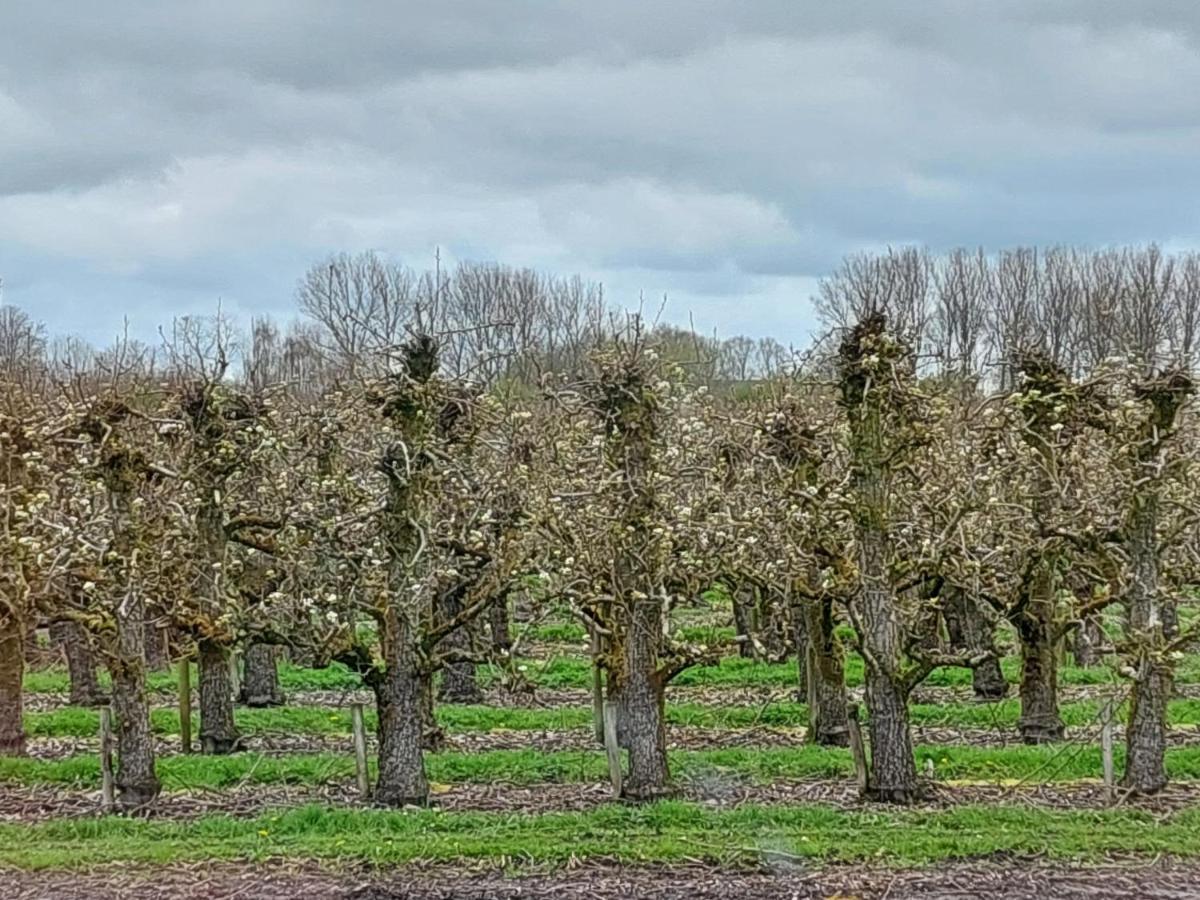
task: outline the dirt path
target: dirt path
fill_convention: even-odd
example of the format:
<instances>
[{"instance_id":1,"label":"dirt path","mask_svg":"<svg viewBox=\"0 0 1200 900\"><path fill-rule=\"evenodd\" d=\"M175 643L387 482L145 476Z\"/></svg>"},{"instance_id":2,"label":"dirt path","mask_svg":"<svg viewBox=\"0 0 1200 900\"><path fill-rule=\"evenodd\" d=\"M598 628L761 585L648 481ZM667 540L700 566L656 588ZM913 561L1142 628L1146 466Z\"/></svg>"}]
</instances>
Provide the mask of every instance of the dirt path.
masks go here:
<instances>
[{"instance_id":1,"label":"dirt path","mask_svg":"<svg viewBox=\"0 0 1200 900\"><path fill-rule=\"evenodd\" d=\"M151 869L123 867L84 872L0 872L0 891L5 900L235 900L540 900L728 900L742 897L757 900L804 900L835 897L880 900L962 900L985 897L1037 900L1041 898L1105 900L1132 897L1165 900L1196 897L1200 888L1200 866L1169 861L1124 860L1093 867L1058 866L1035 860L1005 858L973 861L916 870L846 867L810 868L800 863L767 862L761 871L743 873L702 867L655 868L592 866L551 874L514 876L499 872L410 867L384 871L346 870L338 872L307 866L225 864Z\"/></svg>"}]
</instances>

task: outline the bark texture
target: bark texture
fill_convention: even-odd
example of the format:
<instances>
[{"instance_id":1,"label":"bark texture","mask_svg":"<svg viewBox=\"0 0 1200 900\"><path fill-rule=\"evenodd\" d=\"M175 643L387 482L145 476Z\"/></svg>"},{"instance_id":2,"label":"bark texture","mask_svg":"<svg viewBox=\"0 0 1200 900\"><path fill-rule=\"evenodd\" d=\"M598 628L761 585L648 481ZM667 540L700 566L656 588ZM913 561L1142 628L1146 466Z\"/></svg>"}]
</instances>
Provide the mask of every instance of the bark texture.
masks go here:
<instances>
[{"instance_id":1,"label":"bark texture","mask_svg":"<svg viewBox=\"0 0 1200 900\"><path fill-rule=\"evenodd\" d=\"M665 683L659 669L662 629L662 606L656 598L629 600L631 615L628 630L624 637L623 658L614 690L622 712L621 736L629 756L629 772L623 783L622 794L628 799L640 801L662 797L669 789L669 771L667 762L664 707Z\"/></svg>"},{"instance_id":2,"label":"bark texture","mask_svg":"<svg viewBox=\"0 0 1200 900\"><path fill-rule=\"evenodd\" d=\"M222 644L209 640L202 640L198 642L199 700L201 721L199 734L202 753L208 755L223 755L235 752L239 749L240 737L234 722L233 686L230 678L229 661L229 649Z\"/></svg>"},{"instance_id":3,"label":"bark texture","mask_svg":"<svg viewBox=\"0 0 1200 900\"><path fill-rule=\"evenodd\" d=\"M109 666L112 679L112 708L115 719L118 757L116 783L119 807L126 812L144 811L154 802L162 787L157 777L146 682L145 649L145 606L136 590L118 607L116 653Z\"/></svg>"},{"instance_id":4,"label":"bark texture","mask_svg":"<svg viewBox=\"0 0 1200 900\"><path fill-rule=\"evenodd\" d=\"M833 602L831 598L807 598L793 607L793 617L805 621L805 639L800 657L800 668L805 674L806 695L809 708L809 740L819 745L832 746L849 746L849 733L846 716L848 697L844 675L844 653L834 631Z\"/></svg>"},{"instance_id":5,"label":"bark texture","mask_svg":"<svg viewBox=\"0 0 1200 900\"><path fill-rule=\"evenodd\" d=\"M242 702L251 707L262 708L283 705L284 699L279 685L278 670L279 646L257 642L253 642L247 647L244 657L244 671L241 695Z\"/></svg>"},{"instance_id":6,"label":"bark texture","mask_svg":"<svg viewBox=\"0 0 1200 900\"><path fill-rule=\"evenodd\" d=\"M11 756L22 755L25 751L25 737L23 721L24 629L17 616L0 616L0 756Z\"/></svg>"},{"instance_id":7,"label":"bark texture","mask_svg":"<svg viewBox=\"0 0 1200 900\"><path fill-rule=\"evenodd\" d=\"M1064 725L1059 711L1057 688L1057 673L1058 667L1057 646L1052 627L1031 619L1018 622L1017 629L1021 639L1022 667L1020 689L1021 710L1018 726L1022 740L1028 744L1041 744L1061 741L1064 736Z\"/></svg>"},{"instance_id":8,"label":"bark texture","mask_svg":"<svg viewBox=\"0 0 1200 900\"><path fill-rule=\"evenodd\" d=\"M475 663L467 659L449 660L442 672L438 698L444 702L466 704L477 704L482 702L483 694L477 682ZM450 632L441 643L442 648L458 654L468 654L472 647L470 625L465 625ZM440 601L441 613L444 620L451 621L463 611L460 591L445 591Z\"/></svg>"},{"instance_id":9,"label":"bark texture","mask_svg":"<svg viewBox=\"0 0 1200 900\"><path fill-rule=\"evenodd\" d=\"M1007 694L1008 686L1001 669L999 657L994 651L993 627L978 603L966 591L959 589L948 589L945 593L944 616L951 648L973 654L993 651L992 656L972 668L972 683L975 696L987 700L1003 698Z\"/></svg>"},{"instance_id":10,"label":"bark texture","mask_svg":"<svg viewBox=\"0 0 1200 900\"><path fill-rule=\"evenodd\" d=\"M93 650L91 637L84 628L74 621L61 621L51 626L52 640L61 647L67 663L70 683L70 704L80 706L94 706L106 702L98 682L96 658Z\"/></svg>"},{"instance_id":11,"label":"bark texture","mask_svg":"<svg viewBox=\"0 0 1200 900\"><path fill-rule=\"evenodd\" d=\"M1073 657L1077 667L1088 668L1099 666L1102 662L1102 656L1105 638L1099 614L1087 615L1074 633Z\"/></svg>"}]
</instances>

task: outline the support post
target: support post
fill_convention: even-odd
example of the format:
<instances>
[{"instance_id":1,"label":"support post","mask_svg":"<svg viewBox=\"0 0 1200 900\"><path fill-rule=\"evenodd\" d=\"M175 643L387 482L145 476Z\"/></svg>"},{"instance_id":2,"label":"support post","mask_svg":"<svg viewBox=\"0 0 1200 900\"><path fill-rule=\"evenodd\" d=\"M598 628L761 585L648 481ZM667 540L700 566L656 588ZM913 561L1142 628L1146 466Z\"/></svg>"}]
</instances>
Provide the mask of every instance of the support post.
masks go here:
<instances>
[{"instance_id":1,"label":"support post","mask_svg":"<svg viewBox=\"0 0 1200 900\"><path fill-rule=\"evenodd\" d=\"M241 694L241 681L240 654L235 648L231 648L228 655L229 675L231 688L234 701L236 702Z\"/></svg>"},{"instance_id":2,"label":"support post","mask_svg":"<svg viewBox=\"0 0 1200 900\"><path fill-rule=\"evenodd\" d=\"M188 754L192 753L192 695L190 671L190 660L187 656L178 662L178 707L180 722L181 753Z\"/></svg>"},{"instance_id":3,"label":"support post","mask_svg":"<svg viewBox=\"0 0 1200 900\"><path fill-rule=\"evenodd\" d=\"M598 664L602 638L594 631L591 636L592 682L592 699L594 734L597 743L603 745L605 741L604 708L604 691L603 672Z\"/></svg>"},{"instance_id":4,"label":"support post","mask_svg":"<svg viewBox=\"0 0 1200 900\"><path fill-rule=\"evenodd\" d=\"M869 784L869 772L864 742L859 717L859 704L849 704L847 710L847 721L851 752L855 770L856 783L860 794L866 794Z\"/></svg>"},{"instance_id":5,"label":"support post","mask_svg":"<svg viewBox=\"0 0 1200 900\"><path fill-rule=\"evenodd\" d=\"M102 782L102 812L106 814L112 813L115 808L115 784L113 762L113 739L111 709L107 706L100 708L100 759Z\"/></svg>"},{"instance_id":6,"label":"support post","mask_svg":"<svg viewBox=\"0 0 1200 900\"><path fill-rule=\"evenodd\" d=\"M1113 724L1114 706L1111 698L1106 700L1102 708L1101 737L1103 776L1107 799L1111 802L1115 796L1115 771L1113 751Z\"/></svg>"},{"instance_id":7,"label":"support post","mask_svg":"<svg viewBox=\"0 0 1200 900\"><path fill-rule=\"evenodd\" d=\"M370 797L370 784L367 763L367 747L363 708L361 703L353 703L351 707L357 786L359 794L364 800Z\"/></svg>"},{"instance_id":8,"label":"support post","mask_svg":"<svg viewBox=\"0 0 1200 900\"><path fill-rule=\"evenodd\" d=\"M618 798L622 796L623 780L620 750L618 743L617 728L619 711L617 702L606 700L603 705L603 719L604 741L613 793Z\"/></svg>"}]
</instances>

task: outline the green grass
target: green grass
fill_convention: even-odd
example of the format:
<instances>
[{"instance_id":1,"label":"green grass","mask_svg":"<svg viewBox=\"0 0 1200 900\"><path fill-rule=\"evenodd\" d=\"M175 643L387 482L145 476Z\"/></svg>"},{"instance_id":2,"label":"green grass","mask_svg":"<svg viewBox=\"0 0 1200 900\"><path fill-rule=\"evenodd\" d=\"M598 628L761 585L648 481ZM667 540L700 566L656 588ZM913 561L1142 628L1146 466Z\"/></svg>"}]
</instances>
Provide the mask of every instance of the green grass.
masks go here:
<instances>
[{"instance_id":1,"label":"green grass","mask_svg":"<svg viewBox=\"0 0 1200 900\"><path fill-rule=\"evenodd\" d=\"M1021 746L986 748L966 746L918 746L915 754L922 770L932 760L935 778L946 781L975 781L1001 783L1030 779L1037 783L1097 779L1101 773L1101 755L1098 746ZM351 778L354 764L350 754L319 753L275 755L248 753L227 757L169 756L158 760L158 772L168 790L211 789L267 784L322 785ZM440 783L591 783L607 778L606 758L599 750L541 752L534 750L498 750L485 752L447 752L425 755L429 778ZM849 778L853 768L848 750L800 745L794 747L670 752L672 771L677 778L768 783L782 779ZM78 755L64 759L0 758L0 782L67 786L94 790L99 784L99 762L95 755ZM1173 780L1200 780L1200 748L1180 747L1167 750L1167 771ZM1115 748L1117 768L1123 765L1123 747Z\"/></svg>"},{"instance_id":2,"label":"green grass","mask_svg":"<svg viewBox=\"0 0 1200 900\"><path fill-rule=\"evenodd\" d=\"M442 727L451 732L544 731L582 728L592 722L590 707L514 708L464 705L439 705L435 712ZM808 725L807 705L783 700L762 706L720 707L689 703L667 704L667 722L673 725L713 728L744 728L756 726L797 727ZM348 735L352 729L349 709L321 707L290 707L270 709L236 709L234 718L241 733L248 735ZM916 704L909 708L913 725L1015 730L1020 712L1020 702L1014 698L990 704L960 703L936 705ZM26 733L34 737L91 737L98 733L99 714L96 710L69 707L25 714ZM1101 702L1090 700L1064 703L1059 709L1067 726L1086 726L1097 722ZM1200 699L1177 699L1168 703L1168 722L1173 725L1200 725ZM159 735L176 735L181 732L177 710L154 709L151 713L152 730ZM376 728L375 710L366 710L365 722L369 730ZM1116 711L1119 720L1126 716L1123 706Z\"/></svg>"},{"instance_id":3,"label":"green grass","mask_svg":"<svg viewBox=\"0 0 1200 900\"><path fill-rule=\"evenodd\" d=\"M809 805L791 808L747 806L730 810L714 810L688 803L667 801L640 807L612 805L584 812L517 816L504 814L334 809L311 805L250 819L210 816L186 822L123 819L59 820L30 826L0 825L0 865L24 868L82 867L115 862L159 864L212 860L281 858L360 861L381 864L426 861L486 860L498 863L561 865L580 859L604 857L630 863L665 863L692 860L751 865L777 853L825 862L880 861L902 865L926 865L943 860L1001 854L1034 854L1079 861L1098 860L1111 853L1200 855L1200 812L1189 810L1160 821L1147 814L1125 810L1073 812L1006 807L964 807L941 811L843 811Z\"/></svg>"},{"instance_id":4,"label":"green grass","mask_svg":"<svg viewBox=\"0 0 1200 900\"><path fill-rule=\"evenodd\" d=\"M671 684L678 686L773 687L793 687L798 683L796 662L764 663L729 655L716 665L694 667L681 673ZM581 649L578 655L558 654L544 660L518 660L516 665L524 667L523 673L536 684L548 689L589 688L592 676L591 664ZM359 677L338 663L322 669L309 669L285 663L280 666L280 683L285 691L356 690L362 687ZM55 693L68 691L69 683L65 670L55 668L28 672L25 677L25 689L32 693ZM1108 667L1083 669L1070 665L1060 667L1061 684L1076 685L1121 683L1121 679ZM962 668L941 668L931 673L925 684L935 686L969 686L972 673ZM1179 664L1176 679L1181 683L1200 683L1200 654L1192 654ZM165 693L175 690L177 680L175 672L153 672L147 677L150 691ZM863 662L856 654L850 653L846 665L846 681L852 688L863 684ZM1016 684L1019 680L1019 659L1008 657L1001 662L1007 681ZM497 674L493 667L482 664L479 668L480 681L485 685L495 682ZM705 640L715 629L700 626L688 630L696 640ZM107 674L101 674L101 683L108 686Z\"/></svg>"}]
</instances>

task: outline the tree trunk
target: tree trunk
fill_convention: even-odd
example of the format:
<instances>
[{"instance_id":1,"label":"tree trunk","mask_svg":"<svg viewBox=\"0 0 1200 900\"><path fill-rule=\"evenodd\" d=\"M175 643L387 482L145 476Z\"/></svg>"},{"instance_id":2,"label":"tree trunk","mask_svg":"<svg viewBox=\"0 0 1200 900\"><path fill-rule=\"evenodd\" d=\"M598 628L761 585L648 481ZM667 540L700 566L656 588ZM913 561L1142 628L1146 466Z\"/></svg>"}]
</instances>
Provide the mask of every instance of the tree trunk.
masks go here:
<instances>
[{"instance_id":1,"label":"tree trunk","mask_svg":"<svg viewBox=\"0 0 1200 900\"><path fill-rule=\"evenodd\" d=\"M992 651L993 656L973 667L972 678L974 693L977 698L990 700L1003 698L1007 694L1008 686L1003 674L998 656L994 652L994 642L991 625L976 600L965 591L958 589L952 589L947 592L943 612L950 644L954 650L972 653Z\"/></svg>"},{"instance_id":2,"label":"tree trunk","mask_svg":"<svg viewBox=\"0 0 1200 900\"><path fill-rule=\"evenodd\" d=\"M1057 665L1056 644L1050 626L1029 619L1018 624L1018 634L1021 638L1022 668L1020 691L1021 710L1018 725L1022 739L1026 744L1040 744L1061 741L1064 736L1064 725L1059 713L1057 691Z\"/></svg>"},{"instance_id":3,"label":"tree trunk","mask_svg":"<svg viewBox=\"0 0 1200 900\"><path fill-rule=\"evenodd\" d=\"M1073 653L1075 665L1084 668L1099 666L1102 661L1102 650L1105 641L1105 637L1099 615L1090 615L1085 617L1080 626L1075 630L1074 637Z\"/></svg>"},{"instance_id":4,"label":"tree trunk","mask_svg":"<svg viewBox=\"0 0 1200 900\"><path fill-rule=\"evenodd\" d=\"M146 622L145 631L146 662L148 671L162 672L168 669L170 664L164 643L164 630L153 620Z\"/></svg>"},{"instance_id":5,"label":"tree trunk","mask_svg":"<svg viewBox=\"0 0 1200 900\"><path fill-rule=\"evenodd\" d=\"M860 361L850 355L863 350L854 340L864 323L860 323L853 336L843 344L843 397L851 422L852 480L855 496L854 520L857 541L860 588L857 599L859 638L866 666L866 701L869 713L872 754L868 793L873 799L904 804L916 801L920 792L908 718L907 687L902 680L906 665L903 613L889 576L889 521L892 454L883 416L884 395L867 389L870 380L857 370Z\"/></svg>"},{"instance_id":6,"label":"tree trunk","mask_svg":"<svg viewBox=\"0 0 1200 900\"><path fill-rule=\"evenodd\" d=\"M443 671L438 698L444 702L458 704L479 704L483 702L483 693L477 682L475 663L468 661L458 661L447 664Z\"/></svg>"},{"instance_id":7,"label":"tree trunk","mask_svg":"<svg viewBox=\"0 0 1200 900\"><path fill-rule=\"evenodd\" d=\"M235 752L239 749L240 737L234 722L233 688L230 677L228 648L221 643L201 639L198 643L198 655L200 707L200 731L201 753L208 755L223 755Z\"/></svg>"},{"instance_id":8,"label":"tree trunk","mask_svg":"<svg viewBox=\"0 0 1200 900\"><path fill-rule=\"evenodd\" d=\"M378 804L392 807L425 806L429 804L429 785L424 766L423 746L426 739L426 709L429 692L429 680L415 664L415 649L399 643L408 636L398 632L394 638L384 640L386 668L373 683L378 711L379 771L374 797Z\"/></svg>"},{"instance_id":9,"label":"tree trunk","mask_svg":"<svg viewBox=\"0 0 1200 900\"><path fill-rule=\"evenodd\" d=\"M444 702L466 704L477 704L482 702L483 696L476 679L476 668L474 662L465 660L450 660L443 669L438 699ZM441 642L441 647L453 652L468 653L472 647L470 625L465 625L449 633ZM461 598L456 591L446 591L440 599L441 614L445 621L451 621L462 612Z\"/></svg>"},{"instance_id":10,"label":"tree trunk","mask_svg":"<svg viewBox=\"0 0 1200 900\"><path fill-rule=\"evenodd\" d=\"M798 695L811 704L812 683L810 677L810 670L812 663L810 659L811 625L806 606L818 602L807 598L793 598L791 604L792 639L798 665Z\"/></svg>"},{"instance_id":11,"label":"tree trunk","mask_svg":"<svg viewBox=\"0 0 1200 900\"><path fill-rule=\"evenodd\" d=\"M1126 731L1127 755L1122 784L1138 793L1154 793L1166 786L1165 756L1167 733L1167 704L1174 690L1174 669L1166 651L1168 641L1175 637L1177 618L1173 600L1160 594L1158 580L1158 497L1152 484L1145 494L1135 499L1128 529L1128 544L1132 574L1127 606L1128 628L1137 653L1129 719Z\"/></svg>"},{"instance_id":12,"label":"tree trunk","mask_svg":"<svg viewBox=\"0 0 1200 900\"><path fill-rule=\"evenodd\" d=\"M873 528L860 533L861 618L864 630L862 637L867 664L865 697L870 717L869 728L871 739L871 769L868 785L868 797L888 803L907 804L915 802L920 794L915 758L913 754L906 693L899 680L902 664L903 642L900 614L894 593L886 582L885 541L883 533Z\"/></svg>"},{"instance_id":13,"label":"tree trunk","mask_svg":"<svg viewBox=\"0 0 1200 900\"><path fill-rule=\"evenodd\" d=\"M1165 754L1167 742L1167 703L1173 691L1174 674L1170 664L1143 656L1138 669L1131 696L1131 705L1126 737L1127 751L1122 784L1138 793L1148 794L1158 792L1167 785Z\"/></svg>"},{"instance_id":14,"label":"tree trunk","mask_svg":"<svg viewBox=\"0 0 1200 900\"><path fill-rule=\"evenodd\" d=\"M807 637L799 657L801 671L805 676L807 702L809 707L809 740L819 745L834 746L849 746L849 734L846 715L848 699L844 676L844 660L842 648L834 632L833 603L831 598L807 599L793 605L793 618L805 621L805 633Z\"/></svg>"},{"instance_id":15,"label":"tree trunk","mask_svg":"<svg viewBox=\"0 0 1200 900\"><path fill-rule=\"evenodd\" d=\"M661 797L669 792L669 771L666 747L665 720L665 683L658 669L662 636L662 607L658 598L650 596L626 601L630 607L630 617L624 639L622 670L618 679L617 694L621 710L622 740L628 750L629 773L622 786L622 796L630 800L643 801Z\"/></svg>"},{"instance_id":16,"label":"tree trunk","mask_svg":"<svg viewBox=\"0 0 1200 900\"><path fill-rule=\"evenodd\" d=\"M504 595L496 598L488 610L488 619L491 635L493 650L498 656L507 657L512 649L512 639L510 633L510 613L508 596Z\"/></svg>"},{"instance_id":17,"label":"tree trunk","mask_svg":"<svg viewBox=\"0 0 1200 900\"><path fill-rule=\"evenodd\" d=\"M775 591L758 591L757 615L758 633L765 652L765 660L772 662L786 662L789 655L789 630L794 634L794 628L789 629L789 618L785 598Z\"/></svg>"},{"instance_id":18,"label":"tree trunk","mask_svg":"<svg viewBox=\"0 0 1200 900\"><path fill-rule=\"evenodd\" d=\"M119 794L118 802L122 810L129 812L145 810L158 796L162 785L157 778L146 683L145 652L145 602L135 590L117 608L117 643L115 655L109 667L112 680L112 708L116 721L118 760L116 783Z\"/></svg>"},{"instance_id":19,"label":"tree trunk","mask_svg":"<svg viewBox=\"0 0 1200 900\"><path fill-rule=\"evenodd\" d=\"M52 639L62 648L67 663L70 685L69 703L79 706L94 706L106 702L98 682L95 656L93 652L91 637L84 628L74 621L60 621L51 626Z\"/></svg>"},{"instance_id":20,"label":"tree trunk","mask_svg":"<svg viewBox=\"0 0 1200 900\"><path fill-rule=\"evenodd\" d=\"M755 620L754 595L750 587L739 585L732 589L731 596L736 634L739 639L739 656L748 659L756 659L760 656L756 643L759 639Z\"/></svg>"},{"instance_id":21,"label":"tree trunk","mask_svg":"<svg viewBox=\"0 0 1200 900\"><path fill-rule=\"evenodd\" d=\"M23 755L25 751L25 737L23 720L24 630L19 618L15 616L0 617L0 756L12 756Z\"/></svg>"},{"instance_id":22,"label":"tree trunk","mask_svg":"<svg viewBox=\"0 0 1200 900\"><path fill-rule=\"evenodd\" d=\"M283 705L283 696L279 686L278 671L279 647L269 644L254 642L247 647L244 658L244 673L241 696L242 701L249 707L261 708Z\"/></svg>"},{"instance_id":23,"label":"tree trunk","mask_svg":"<svg viewBox=\"0 0 1200 900\"><path fill-rule=\"evenodd\" d=\"M910 804L921 798L912 744L906 693L883 673L868 673L865 696L870 714L869 728L871 739L871 768L867 794L871 799L895 804Z\"/></svg>"}]
</instances>

